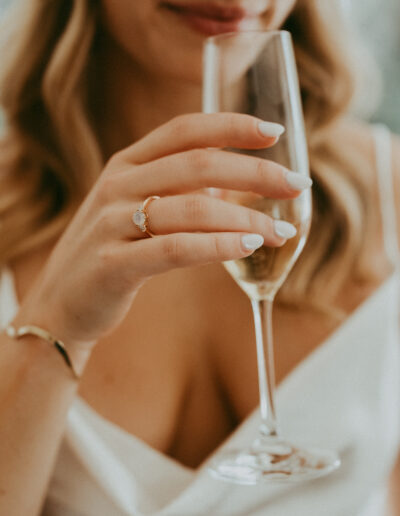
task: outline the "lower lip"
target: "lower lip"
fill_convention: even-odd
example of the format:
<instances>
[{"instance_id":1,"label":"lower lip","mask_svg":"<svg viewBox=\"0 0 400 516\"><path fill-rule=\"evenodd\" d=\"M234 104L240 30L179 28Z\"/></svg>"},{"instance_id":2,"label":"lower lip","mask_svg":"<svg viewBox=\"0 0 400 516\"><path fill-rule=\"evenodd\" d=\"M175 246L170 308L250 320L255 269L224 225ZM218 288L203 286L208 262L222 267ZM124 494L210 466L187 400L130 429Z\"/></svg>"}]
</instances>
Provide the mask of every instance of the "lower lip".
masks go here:
<instances>
[{"instance_id":1,"label":"lower lip","mask_svg":"<svg viewBox=\"0 0 400 516\"><path fill-rule=\"evenodd\" d=\"M244 22L250 18L244 18L226 21L205 17L187 12L175 12L186 24L199 33L206 36L211 36L229 32L238 32L241 28Z\"/></svg>"}]
</instances>

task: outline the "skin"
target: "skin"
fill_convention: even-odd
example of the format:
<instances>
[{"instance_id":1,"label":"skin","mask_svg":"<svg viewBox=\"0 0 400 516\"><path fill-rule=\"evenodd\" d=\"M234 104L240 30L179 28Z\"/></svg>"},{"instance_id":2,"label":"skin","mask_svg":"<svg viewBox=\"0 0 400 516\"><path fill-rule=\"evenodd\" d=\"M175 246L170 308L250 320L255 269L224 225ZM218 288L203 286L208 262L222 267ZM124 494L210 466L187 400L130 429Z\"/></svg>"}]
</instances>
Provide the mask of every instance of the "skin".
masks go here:
<instances>
[{"instance_id":1,"label":"skin","mask_svg":"<svg viewBox=\"0 0 400 516\"><path fill-rule=\"evenodd\" d=\"M97 412L158 450L195 469L258 404L253 325L248 300L219 264L220 260L247 255L239 239L245 233L261 233L268 245L284 245L284 240L276 237L268 217L192 193L203 186L235 187L250 190L284 199L299 194L287 189L282 168L270 163L261 166L248 156L240 168L236 167L238 156L218 153L207 148L241 145L251 148L273 145L275 140L261 137L255 118L236 115L178 115L199 111L200 84L193 62L199 58L202 38L160 11L156 1L103 0L102 75L98 80L102 109L95 113L100 140L108 164L61 239L11 263L21 307L14 322L18 325L30 320L46 328L68 343L69 351L83 378L77 386L62 362L48 346L29 336L17 343L0 335L0 344L4 352L0 367L0 392L6 392L0 411L0 452L8 471L0 469L0 512L11 516L39 513L69 407L77 391ZM335 324L306 310L292 311L280 307L275 311L277 384L335 329ZM156 192L169 197L151 204L152 231L162 236L150 240L134 228L129 217L144 198ZM349 313L378 286L375 282L362 289L353 283L339 297L338 304ZM338 130L338 140L352 138L359 152L371 152L372 144L369 130L345 125ZM292 1L269 2L270 9L258 23L269 28L279 27L294 5ZM382 281L388 272L379 234L371 242L371 259L382 264ZM184 229L189 234L177 236L173 233ZM24 485L24 497L16 496ZM21 454L12 453L17 444Z\"/></svg>"}]
</instances>

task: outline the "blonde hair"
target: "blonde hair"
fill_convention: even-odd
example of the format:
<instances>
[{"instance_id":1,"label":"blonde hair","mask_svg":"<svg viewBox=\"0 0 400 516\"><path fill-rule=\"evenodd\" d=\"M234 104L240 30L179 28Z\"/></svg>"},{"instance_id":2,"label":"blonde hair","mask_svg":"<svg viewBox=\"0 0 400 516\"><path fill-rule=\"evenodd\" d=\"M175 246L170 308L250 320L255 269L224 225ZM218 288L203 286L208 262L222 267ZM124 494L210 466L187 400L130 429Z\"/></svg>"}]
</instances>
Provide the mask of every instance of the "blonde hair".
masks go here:
<instances>
[{"instance_id":1,"label":"blonde hair","mask_svg":"<svg viewBox=\"0 0 400 516\"><path fill-rule=\"evenodd\" d=\"M0 80L0 103L6 115L6 131L0 147L0 265L59 236L65 228L85 195L95 182L103 166L102 154L89 113L88 100L97 23L97 0L31 0L23 3L23 10L18 15L17 35L13 35L13 51L3 58ZM365 189L353 171L367 165L348 148L347 153L329 135L334 122L347 110L353 94L353 78L341 44L340 14L335 1L299 0L285 25L293 36L298 66L309 146L311 167L314 180L314 215L309 239L305 249L280 294L281 301L301 303L314 300L322 290L325 301L332 300L342 284L351 274L360 276L362 268L363 243L361 237L369 220L363 199L367 199Z\"/></svg>"},{"instance_id":2,"label":"blonde hair","mask_svg":"<svg viewBox=\"0 0 400 516\"><path fill-rule=\"evenodd\" d=\"M371 177L373 165L366 156L357 153L351 142L346 141L347 135L341 135L335 126L348 111L354 100L358 76L352 71L358 68L354 61L356 56L351 54L351 38L339 3L334 1L324 2L317 0L299 0L285 27L290 31L294 40L309 150L311 173L314 181L313 192L313 218L309 237L305 248L288 279L280 290L278 299L285 304L297 305L306 303L316 308L324 310L330 315L343 316L343 312L332 309L335 297L349 278L361 282L377 276L370 266L367 250L374 223L371 207L374 203L364 178ZM363 178L359 174L360 170L366 171Z\"/></svg>"}]
</instances>

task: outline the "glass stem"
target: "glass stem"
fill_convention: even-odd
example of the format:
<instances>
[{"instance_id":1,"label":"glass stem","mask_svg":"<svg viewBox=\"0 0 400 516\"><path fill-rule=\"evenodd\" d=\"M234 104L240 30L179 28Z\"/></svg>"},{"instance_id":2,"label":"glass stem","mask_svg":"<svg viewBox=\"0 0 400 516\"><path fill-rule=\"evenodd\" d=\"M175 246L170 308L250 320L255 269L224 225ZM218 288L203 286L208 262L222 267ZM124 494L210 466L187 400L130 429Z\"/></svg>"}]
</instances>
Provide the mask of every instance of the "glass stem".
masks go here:
<instances>
[{"instance_id":1,"label":"glass stem","mask_svg":"<svg viewBox=\"0 0 400 516\"><path fill-rule=\"evenodd\" d=\"M273 339L272 316L273 298L262 300L251 300L254 318L257 352L258 375L259 379L260 405L261 419L260 432L262 437L278 437L278 432L274 398L275 394L275 379L274 360Z\"/></svg>"}]
</instances>

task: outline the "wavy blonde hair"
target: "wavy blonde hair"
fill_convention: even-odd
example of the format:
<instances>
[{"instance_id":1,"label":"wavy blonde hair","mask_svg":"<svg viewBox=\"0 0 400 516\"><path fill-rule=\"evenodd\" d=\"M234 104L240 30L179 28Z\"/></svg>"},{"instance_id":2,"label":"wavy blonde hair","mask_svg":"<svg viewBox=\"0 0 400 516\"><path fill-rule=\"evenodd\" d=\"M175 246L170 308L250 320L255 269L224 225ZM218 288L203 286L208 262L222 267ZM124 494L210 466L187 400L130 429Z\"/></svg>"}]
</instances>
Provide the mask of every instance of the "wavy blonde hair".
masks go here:
<instances>
[{"instance_id":1,"label":"wavy blonde hair","mask_svg":"<svg viewBox=\"0 0 400 516\"><path fill-rule=\"evenodd\" d=\"M0 143L0 265L60 236L82 200L97 179L103 166L102 154L88 107L91 88L91 74L98 23L97 0L31 0L22 4L23 10L12 14L14 27L12 52L9 47L3 57L0 81L0 102L6 117L6 131ZM361 237L370 222L365 200L369 198L355 171L370 165L352 151L331 138L331 127L347 109L353 95L354 79L345 56L339 9L335 1L299 0L285 25L293 36L300 80L314 186L314 215L309 239L305 249L280 294L281 301L301 303L315 300L323 290L326 302L332 300L349 275L362 277L363 241Z\"/></svg>"}]
</instances>

